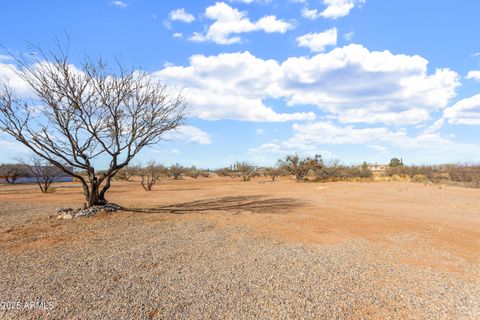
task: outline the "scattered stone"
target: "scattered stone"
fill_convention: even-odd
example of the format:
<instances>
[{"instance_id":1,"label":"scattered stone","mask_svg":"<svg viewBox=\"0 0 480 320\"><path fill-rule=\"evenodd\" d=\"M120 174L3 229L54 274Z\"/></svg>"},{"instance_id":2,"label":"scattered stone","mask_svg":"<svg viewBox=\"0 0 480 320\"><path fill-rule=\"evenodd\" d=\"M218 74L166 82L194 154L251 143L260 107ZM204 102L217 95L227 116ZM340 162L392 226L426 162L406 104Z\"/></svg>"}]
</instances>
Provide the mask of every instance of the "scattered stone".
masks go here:
<instances>
[{"instance_id":1,"label":"scattered stone","mask_svg":"<svg viewBox=\"0 0 480 320\"><path fill-rule=\"evenodd\" d=\"M85 217L87 216L84 210L80 210L75 216L75 218Z\"/></svg>"},{"instance_id":2,"label":"scattered stone","mask_svg":"<svg viewBox=\"0 0 480 320\"><path fill-rule=\"evenodd\" d=\"M115 212L123 209L122 207L116 204L112 203L108 203L104 205L99 205L84 209L61 208L57 208L54 212L58 214L57 219L69 219L83 217L89 217L94 215L99 212Z\"/></svg>"}]
</instances>

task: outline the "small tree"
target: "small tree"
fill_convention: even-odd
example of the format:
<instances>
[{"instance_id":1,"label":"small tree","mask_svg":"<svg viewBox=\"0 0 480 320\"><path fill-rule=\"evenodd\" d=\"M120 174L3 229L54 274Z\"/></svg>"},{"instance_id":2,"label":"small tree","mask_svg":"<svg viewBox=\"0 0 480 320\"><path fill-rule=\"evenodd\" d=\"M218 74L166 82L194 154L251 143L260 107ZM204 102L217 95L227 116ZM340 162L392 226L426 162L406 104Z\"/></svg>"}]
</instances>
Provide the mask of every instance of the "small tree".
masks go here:
<instances>
[{"instance_id":1,"label":"small tree","mask_svg":"<svg viewBox=\"0 0 480 320\"><path fill-rule=\"evenodd\" d=\"M196 179L200 176L201 176L202 172L203 171L199 170L194 166L192 166L192 167L185 170L185 174L190 177Z\"/></svg>"},{"instance_id":2,"label":"small tree","mask_svg":"<svg viewBox=\"0 0 480 320\"><path fill-rule=\"evenodd\" d=\"M316 154L314 158L307 157L302 159L296 154L294 155L289 155L284 159L278 161L279 167L284 170L295 176L295 180L298 182L304 179L310 171L310 170L314 170L322 167L323 163L321 156Z\"/></svg>"},{"instance_id":3,"label":"small tree","mask_svg":"<svg viewBox=\"0 0 480 320\"><path fill-rule=\"evenodd\" d=\"M37 155L79 181L82 185L87 207L108 203L105 196L111 185L111 180L122 168L126 167L143 148L162 140L165 133L180 126L184 117L185 104L181 93L175 94L143 71L137 70L127 70L119 64L115 70L108 68L104 60L93 61L85 58L78 68L72 65L68 57L68 51L60 48L47 56L40 48L35 48L39 55L14 57L20 66L19 76L32 88L34 98L17 97L6 85L0 91L0 129L10 135ZM107 160L108 167L102 174L95 169L96 160L100 157ZM77 171L86 171L86 176L79 175Z\"/></svg>"},{"instance_id":4,"label":"small tree","mask_svg":"<svg viewBox=\"0 0 480 320\"><path fill-rule=\"evenodd\" d=\"M231 168L225 167L227 168L222 168L215 170L215 173L220 177L232 177L233 171L232 172Z\"/></svg>"},{"instance_id":5,"label":"small tree","mask_svg":"<svg viewBox=\"0 0 480 320\"><path fill-rule=\"evenodd\" d=\"M57 167L52 165L47 161L37 156L33 156L32 160L29 162L21 160L21 162L26 172L28 172L30 176L34 178L39 188L42 193L48 193L52 191L50 186L55 180L63 175L63 171L62 171Z\"/></svg>"},{"instance_id":6,"label":"small tree","mask_svg":"<svg viewBox=\"0 0 480 320\"><path fill-rule=\"evenodd\" d=\"M203 178L209 178L210 176L210 171L207 169L202 170L200 172L200 176Z\"/></svg>"},{"instance_id":7,"label":"small tree","mask_svg":"<svg viewBox=\"0 0 480 320\"><path fill-rule=\"evenodd\" d=\"M142 186L145 191L151 191L156 182L160 179L161 175L165 172L165 168L161 165L156 164L154 161L150 161L147 165L138 169L138 173L141 179L141 184Z\"/></svg>"},{"instance_id":8,"label":"small tree","mask_svg":"<svg viewBox=\"0 0 480 320\"><path fill-rule=\"evenodd\" d=\"M403 159L393 158L390 161L389 166L392 167L397 167L405 165L403 163Z\"/></svg>"},{"instance_id":9,"label":"small tree","mask_svg":"<svg viewBox=\"0 0 480 320\"><path fill-rule=\"evenodd\" d=\"M255 176L256 172L256 167L248 162L244 161L240 161L242 162L236 162L233 166L233 171L237 172L239 174L243 181L248 181L253 177Z\"/></svg>"},{"instance_id":10,"label":"small tree","mask_svg":"<svg viewBox=\"0 0 480 320\"><path fill-rule=\"evenodd\" d=\"M267 176L270 177L272 182L274 182L276 178L282 175L283 175L284 172L285 171L279 168L273 167L269 167L271 168L266 168L266 170L264 172L264 176L267 177Z\"/></svg>"},{"instance_id":11,"label":"small tree","mask_svg":"<svg viewBox=\"0 0 480 320\"><path fill-rule=\"evenodd\" d=\"M176 180L180 179L182 174L185 173L185 168L179 164L177 163L169 167L169 174L174 178L172 179Z\"/></svg>"},{"instance_id":12,"label":"small tree","mask_svg":"<svg viewBox=\"0 0 480 320\"><path fill-rule=\"evenodd\" d=\"M123 181L131 181L131 180L134 176L138 174L138 169L140 169L136 166L131 166L129 165L119 170L116 176L117 179Z\"/></svg>"},{"instance_id":13,"label":"small tree","mask_svg":"<svg viewBox=\"0 0 480 320\"><path fill-rule=\"evenodd\" d=\"M0 166L0 176L3 176L6 182L10 184L14 184L22 174L25 174L25 171L22 165L16 164L4 164Z\"/></svg>"},{"instance_id":14,"label":"small tree","mask_svg":"<svg viewBox=\"0 0 480 320\"><path fill-rule=\"evenodd\" d=\"M373 176L373 172L372 171L369 167L367 163L368 162L364 162L360 168L360 177L363 178L371 178Z\"/></svg>"},{"instance_id":15,"label":"small tree","mask_svg":"<svg viewBox=\"0 0 480 320\"><path fill-rule=\"evenodd\" d=\"M334 180L332 181L339 180L342 176L342 172L343 166L341 165L341 161L337 159L333 159L326 162L319 166L314 166L316 167L312 170L315 172L316 178L318 180Z\"/></svg>"}]
</instances>

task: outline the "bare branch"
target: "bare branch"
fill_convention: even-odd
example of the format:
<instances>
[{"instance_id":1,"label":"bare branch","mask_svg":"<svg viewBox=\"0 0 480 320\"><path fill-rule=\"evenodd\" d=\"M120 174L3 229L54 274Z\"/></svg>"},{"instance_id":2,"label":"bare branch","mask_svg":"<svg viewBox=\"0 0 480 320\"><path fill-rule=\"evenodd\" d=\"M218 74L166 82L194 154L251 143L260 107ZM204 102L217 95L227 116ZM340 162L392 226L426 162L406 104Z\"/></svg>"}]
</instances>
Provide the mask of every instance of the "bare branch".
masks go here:
<instances>
[{"instance_id":1,"label":"bare branch","mask_svg":"<svg viewBox=\"0 0 480 320\"><path fill-rule=\"evenodd\" d=\"M34 97L16 97L7 85L0 89L0 128L30 149L35 154L81 182L83 186L88 206L105 202L104 195L109 188L112 177L128 164L145 146L159 142L165 133L176 128L182 124L186 105L181 92L173 93L164 85L154 81L146 72L135 70L127 70L119 64L116 72L108 68L106 63L100 59L93 61L86 58L78 68L70 63L68 46L64 49L60 44L55 51L46 53L39 47L33 46L39 54L33 57L13 56L19 65L19 77L29 84L34 94ZM98 157L108 158L109 167L99 175L94 165ZM75 172L84 170L86 177Z\"/></svg>"}]
</instances>

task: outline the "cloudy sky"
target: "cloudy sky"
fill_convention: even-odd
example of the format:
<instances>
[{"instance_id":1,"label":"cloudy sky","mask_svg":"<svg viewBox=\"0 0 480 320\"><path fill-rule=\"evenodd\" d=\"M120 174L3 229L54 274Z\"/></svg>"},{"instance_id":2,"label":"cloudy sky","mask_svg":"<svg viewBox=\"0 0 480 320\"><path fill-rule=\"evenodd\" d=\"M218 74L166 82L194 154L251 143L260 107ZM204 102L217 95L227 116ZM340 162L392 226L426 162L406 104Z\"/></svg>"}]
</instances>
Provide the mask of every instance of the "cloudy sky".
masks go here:
<instances>
[{"instance_id":1,"label":"cloudy sky","mask_svg":"<svg viewBox=\"0 0 480 320\"><path fill-rule=\"evenodd\" d=\"M392 157L402 157L408 163L480 162L480 25L478 21L480 1L395 0L292 0L158 1L137 0L109 1L98 0L50 1L19 0L1 3L0 42L6 49L17 54L29 53L28 41L48 50L66 32L70 36L73 62L86 54L112 61L117 58L127 65L133 65L150 72L153 77L169 85L183 88L189 105L187 125L160 144L143 152L139 161L153 159L168 164L175 162L213 168L227 165L236 160L246 160L267 166L290 152L305 155L320 154L352 164L364 161L385 163ZM15 65L8 57L5 49L0 49L0 80L6 81L20 93L26 88L15 77ZM26 152L19 145L0 133L0 162L10 161Z\"/></svg>"}]
</instances>

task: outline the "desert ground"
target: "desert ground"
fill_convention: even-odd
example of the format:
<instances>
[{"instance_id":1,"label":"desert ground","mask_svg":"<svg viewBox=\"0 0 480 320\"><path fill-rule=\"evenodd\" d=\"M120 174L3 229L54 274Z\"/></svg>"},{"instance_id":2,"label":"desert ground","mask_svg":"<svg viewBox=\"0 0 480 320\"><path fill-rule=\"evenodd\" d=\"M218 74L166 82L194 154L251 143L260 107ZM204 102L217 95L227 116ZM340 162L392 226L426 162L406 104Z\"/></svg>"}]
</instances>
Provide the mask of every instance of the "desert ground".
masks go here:
<instances>
[{"instance_id":1,"label":"desert ground","mask_svg":"<svg viewBox=\"0 0 480 320\"><path fill-rule=\"evenodd\" d=\"M55 194L41 194L34 185L0 186L0 300L3 308L0 312L1 319L480 319L480 190L409 182L329 183L297 183L287 178L273 182L259 177L245 183L228 178L161 180L151 192L144 192L138 182L116 182L107 196L109 201L131 208L151 208L151 212L124 211L112 213L100 213L93 217L59 221L53 213L56 207L79 207L83 202L80 187L74 183L57 184Z\"/></svg>"}]
</instances>

